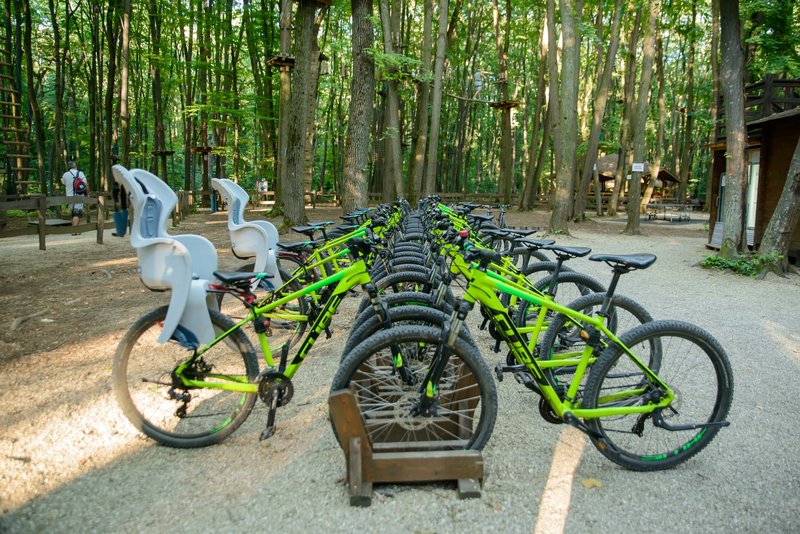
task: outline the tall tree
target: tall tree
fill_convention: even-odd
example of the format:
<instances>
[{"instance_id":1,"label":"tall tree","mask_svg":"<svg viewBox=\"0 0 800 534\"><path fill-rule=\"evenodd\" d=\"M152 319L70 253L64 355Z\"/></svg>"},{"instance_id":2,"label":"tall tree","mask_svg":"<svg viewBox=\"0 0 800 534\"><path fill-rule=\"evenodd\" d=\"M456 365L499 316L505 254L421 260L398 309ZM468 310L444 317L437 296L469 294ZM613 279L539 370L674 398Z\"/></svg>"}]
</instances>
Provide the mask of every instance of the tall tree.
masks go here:
<instances>
[{"instance_id":1,"label":"tall tree","mask_svg":"<svg viewBox=\"0 0 800 534\"><path fill-rule=\"evenodd\" d=\"M430 132L423 189L424 195L429 195L435 192L436 188L439 137L443 84L444 67L447 44L447 30L448 0L439 0L438 34L434 70L434 78L430 127Z\"/></svg>"},{"instance_id":2,"label":"tall tree","mask_svg":"<svg viewBox=\"0 0 800 534\"><path fill-rule=\"evenodd\" d=\"M500 96L501 130L500 182L504 203L509 204L510 200L513 170L513 157L511 111L509 96L508 70L507 65L508 60L511 11L512 7L511 0L506 0L504 8L504 18L501 25L501 15L498 0L493 0L493 17L498 63L498 82Z\"/></svg>"},{"instance_id":3,"label":"tall tree","mask_svg":"<svg viewBox=\"0 0 800 534\"><path fill-rule=\"evenodd\" d=\"M121 164L126 167L130 167L130 129L129 94L129 70L130 48L130 36L131 0L123 0L123 5L121 29L121 47L120 68L119 105L121 157ZM184 189L190 189L188 186Z\"/></svg>"},{"instance_id":4,"label":"tall tree","mask_svg":"<svg viewBox=\"0 0 800 534\"><path fill-rule=\"evenodd\" d=\"M384 142L388 148L386 155L388 175L387 187L384 187L383 195L385 202L403 194L402 181L402 159L399 116L399 98L397 84L398 72L391 66L388 70L388 77L386 81L386 116ZM389 9L388 0L379 0L384 50L387 55L391 56L395 54L393 43L393 29ZM399 10L399 6L395 6L395 10Z\"/></svg>"},{"instance_id":5,"label":"tall tree","mask_svg":"<svg viewBox=\"0 0 800 534\"><path fill-rule=\"evenodd\" d=\"M688 34L689 44L687 72L686 101L683 109L684 117L684 128L680 158L681 166L679 170L680 184L679 182L678 202L686 199L686 192L691 173L692 161L691 157L693 141L695 89L695 65L697 33L696 25L697 9L696 0L691 1L691 21Z\"/></svg>"},{"instance_id":6,"label":"tall tree","mask_svg":"<svg viewBox=\"0 0 800 534\"><path fill-rule=\"evenodd\" d=\"M34 136L37 150L38 176L41 189L43 193L47 191L47 185L45 177L45 162L44 158L45 150L45 138L41 108L40 108L36 92L35 73L35 65L33 60L31 36L32 32L32 25L31 8L29 0L22 0L22 5L24 20L24 33L23 44L26 63L28 99L28 104L34 128ZM22 176L27 171L21 171Z\"/></svg>"},{"instance_id":7,"label":"tall tree","mask_svg":"<svg viewBox=\"0 0 800 534\"><path fill-rule=\"evenodd\" d=\"M353 69L350 86L349 127L347 133L347 140L342 181L342 206L345 212L366 207L368 202L368 168L370 149L370 125L372 120L375 92L375 80L374 63L369 51L373 45L374 35L371 20L373 9L373 0L352 0L352 53Z\"/></svg>"},{"instance_id":8,"label":"tall tree","mask_svg":"<svg viewBox=\"0 0 800 534\"><path fill-rule=\"evenodd\" d=\"M645 147L646 125L649 106L649 98L655 52L656 30L656 25L660 9L660 0L650 0L648 4L648 17L643 42L642 52L643 56L642 67L638 98L636 104L635 119L633 131L634 161L642 164L642 170L645 158ZM640 200L642 171L634 169L630 181L627 206L627 221L624 233L637 236L640 232Z\"/></svg>"},{"instance_id":9,"label":"tall tree","mask_svg":"<svg viewBox=\"0 0 800 534\"><path fill-rule=\"evenodd\" d=\"M747 185L746 166L746 128L744 116L744 56L742 48L739 12L739 0L720 0L721 32L721 66L720 75L724 98L726 129L726 183L723 196L723 236L719 256L725 258L731 258L747 249L744 209Z\"/></svg>"},{"instance_id":10,"label":"tall tree","mask_svg":"<svg viewBox=\"0 0 800 534\"><path fill-rule=\"evenodd\" d=\"M792 235L797 227L800 220L800 139L798 139L790 165L789 171L777 205L765 231L760 245L759 252L766 255L773 254L781 256L777 266L777 272L782 273L788 271L788 258L787 254Z\"/></svg>"},{"instance_id":11,"label":"tall tree","mask_svg":"<svg viewBox=\"0 0 800 534\"><path fill-rule=\"evenodd\" d=\"M294 49L296 62L291 84L290 113L287 136L286 173L283 183L284 220L289 226L305 223L305 205L303 185L305 155L307 135L306 131L311 74L311 62L319 59L311 57L316 4L309 1L302 1L297 8L294 25L295 33Z\"/></svg>"},{"instance_id":12,"label":"tall tree","mask_svg":"<svg viewBox=\"0 0 800 534\"><path fill-rule=\"evenodd\" d=\"M575 155L577 151L577 109L580 57L580 36L577 30L577 26L581 19L582 9L582 0L574 4L565 0L559 0L562 34L562 43L561 91L558 112L558 126L554 140L556 147L556 187L553 194L553 208L548 229L551 233L569 233L568 222L571 215L573 200L573 188L576 171ZM551 42L551 55L555 54L556 47ZM551 84L556 83L556 77L550 80Z\"/></svg>"},{"instance_id":13,"label":"tall tree","mask_svg":"<svg viewBox=\"0 0 800 534\"><path fill-rule=\"evenodd\" d=\"M409 164L408 191L407 195L410 200L415 200L422 188L425 165L425 155L428 137L428 109L430 98L430 83L432 51L432 23L434 7L434 0L423 0L423 6L424 12L423 17L422 46L420 58L421 62L421 73L416 82L417 96L417 106L415 116L412 157Z\"/></svg>"},{"instance_id":14,"label":"tall tree","mask_svg":"<svg viewBox=\"0 0 800 534\"><path fill-rule=\"evenodd\" d=\"M609 43L605 59L600 70L601 63L598 63L598 80L594 94L593 102L594 104L591 128L587 144L586 157L581 175L581 179L576 195L573 219L579 221L584 219L589 185L597 159L597 155L602 127L608 99L609 88L616 61L620 30L620 22L624 4L622 0L615 0L612 24L608 37Z\"/></svg>"},{"instance_id":15,"label":"tall tree","mask_svg":"<svg viewBox=\"0 0 800 534\"><path fill-rule=\"evenodd\" d=\"M636 81L636 49L638 45L642 11L643 8L639 7L636 12L626 51L626 66L624 80L624 92L622 118L620 130L618 157L614 177L614 186L608 207L608 214L612 216L616 215L619 202L622 197L625 185L624 179L629 169L629 144L631 116L633 112L634 92Z\"/></svg>"}]
</instances>

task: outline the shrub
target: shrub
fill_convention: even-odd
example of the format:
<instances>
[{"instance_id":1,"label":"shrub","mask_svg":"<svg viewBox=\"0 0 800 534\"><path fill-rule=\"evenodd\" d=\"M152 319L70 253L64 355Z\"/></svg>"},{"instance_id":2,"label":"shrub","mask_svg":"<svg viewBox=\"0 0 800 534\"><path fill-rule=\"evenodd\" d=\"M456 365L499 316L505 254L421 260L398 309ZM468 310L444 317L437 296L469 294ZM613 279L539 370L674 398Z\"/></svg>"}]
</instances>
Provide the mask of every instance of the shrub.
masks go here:
<instances>
[{"instance_id":1,"label":"shrub","mask_svg":"<svg viewBox=\"0 0 800 534\"><path fill-rule=\"evenodd\" d=\"M744 256L740 256L732 259L727 259L714 255L705 257L699 264L704 268L709 268L732 271L738 274L754 277L764 269L771 266L778 266L782 260L782 256L776 253L761 255L763 254L756 253Z\"/></svg>"}]
</instances>

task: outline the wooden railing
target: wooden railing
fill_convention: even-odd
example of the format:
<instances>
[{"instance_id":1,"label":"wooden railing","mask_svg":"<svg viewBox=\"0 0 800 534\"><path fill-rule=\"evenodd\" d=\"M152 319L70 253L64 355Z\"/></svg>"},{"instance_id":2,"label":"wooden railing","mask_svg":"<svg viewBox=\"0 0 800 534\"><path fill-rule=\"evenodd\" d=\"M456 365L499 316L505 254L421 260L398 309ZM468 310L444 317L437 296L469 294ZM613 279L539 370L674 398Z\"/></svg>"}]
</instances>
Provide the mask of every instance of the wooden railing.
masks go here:
<instances>
[{"instance_id":1,"label":"wooden railing","mask_svg":"<svg viewBox=\"0 0 800 534\"><path fill-rule=\"evenodd\" d=\"M106 222L106 204L107 196L102 193L86 197L68 196L60 196L50 197L40 196L24 198L13 200L0 200L0 229L0 238L39 234L39 250L46 250L46 236L50 235L96 231L98 244L103 244L103 229L108 228L114 228L113 221ZM94 217L95 221L77 225L53 226L47 224L47 208L66 205L71 206L75 204L84 204L85 213L89 222ZM36 222L22 228L4 228L6 223L5 216L9 210L22 210L36 213Z\"/></svg>"},{"instance_id":2,"label":"wooden railing","mask_svg":"<svg viewBox=\"0 0 800 534\"><path fill-rule=\"evenodd\" d=\"M787 80L783 79L777 79L771 74L767 74L763 81L745 86L745 122L748 123L768 116L795 108L800 107L800 79ZM724 106L721 97L718 107L718 121L716 127L716 139L721 140L725 138Z\"/></svg>"}]
</instances>

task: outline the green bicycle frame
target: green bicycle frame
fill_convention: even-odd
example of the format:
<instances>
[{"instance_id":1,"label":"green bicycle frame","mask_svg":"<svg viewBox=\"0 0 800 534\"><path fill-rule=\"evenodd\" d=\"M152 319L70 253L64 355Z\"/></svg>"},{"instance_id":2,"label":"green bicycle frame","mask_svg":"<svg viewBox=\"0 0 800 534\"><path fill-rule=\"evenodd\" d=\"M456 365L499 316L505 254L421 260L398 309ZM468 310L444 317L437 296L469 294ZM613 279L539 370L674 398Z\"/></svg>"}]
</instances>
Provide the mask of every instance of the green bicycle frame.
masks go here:
<instances>
[{"instance_id":1,"label":"green bicycle frame","mask_svg":"<svg viewBox=\"0 0 800 534\"><path fill-rule=\"evenodd\" d=\"M349 267L333 275L302 289L265 304L256 306L248 311L248 315L229 329L221 333L211 342L199 348L192 357L178 366L173 373L179 377L183 385L190 387L216 389L254 393L258 391L258 384L248 382L247 377L215 374L211 373L205 376L219 381L193 380L182 374L194 361L235 331L259 317L265 316L269 317L273 310L287 303L328 286L336 285L293 359L287 366L283 374L290 379L294 376L321 333L325 331L342 300L352 288L370 283L371 279L363 260L359 258ZM275 363L265 333L259 333L258 337L267 367L274 367ZM346 254L350 251L346 249L337 254ZM286 317L285 312L274 316Z\"/></svg>"},{"instance_id":2,"label":"green bicycle frame","mask_svg":"<svg viewBox=\"0 0 800 534\"><path fill-rule=\"evenodd\" d=\"M529 370L545 398L558 416L562 418L569 413L578 418L587 419L634 413L648 413L667 406L675 399L675 393L641 359L626 346L606 327L602 318L585 315L532 292L493 273L480 270L475 263L467 274L468 285L463 299L471 304L479 302L484 308L498 332L502 335L518 362ZM539 306L545 311L550 310L567 316L575 322L592 326L622 349L649 380L666 393L659 402L638 406L624 406L586 409L575 400L582 379L594 356L594 348L587 344L580 357L546 362L534 358L519 330L509 316L506 308L497 296L497 291L511 294ZM542 370L568 365L576 367L563 402ZM644 392L644 388L639 387L620 391L600 400L606 401L640 395ZM545 313L540 313L536 328L541 328Z\"/></svg>"}]
</instances>

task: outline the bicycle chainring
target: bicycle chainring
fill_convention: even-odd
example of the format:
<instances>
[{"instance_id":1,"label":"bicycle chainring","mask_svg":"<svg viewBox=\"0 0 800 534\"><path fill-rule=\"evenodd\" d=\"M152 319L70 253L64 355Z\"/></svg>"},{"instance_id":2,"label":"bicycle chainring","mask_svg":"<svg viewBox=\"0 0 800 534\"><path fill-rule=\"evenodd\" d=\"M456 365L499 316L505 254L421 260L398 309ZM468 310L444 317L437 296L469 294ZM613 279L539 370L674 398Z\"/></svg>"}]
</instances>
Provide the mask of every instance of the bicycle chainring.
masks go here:
<instances>
[{"instance_id":1,"label":"bicycle chainring","mask_svg":"<svg viewBox=\"0 0 800 534\"><path fill-rule=\"evenodd\" d=\"M286 406L292 399L294 392L294 388L290 379L280 373L274 372L270 372L262 376L259 382L258 390L259 398L268 406L272 405L273 398L277 395L277 406L280 407Z\"/></svg>"},{"instance_id":2,"label":"bicycle chainring","mask_svg":"<svg viewBox=\"0 0 800 534\"><path fill-rule=\"evenodd\" d=\"M539 406L540 416L548 422L554 424L563 424L564 421L559 417L555 413L550 405L545 399L544 397L540 397L539 402Z\"/></svg>"}]
</instances>

